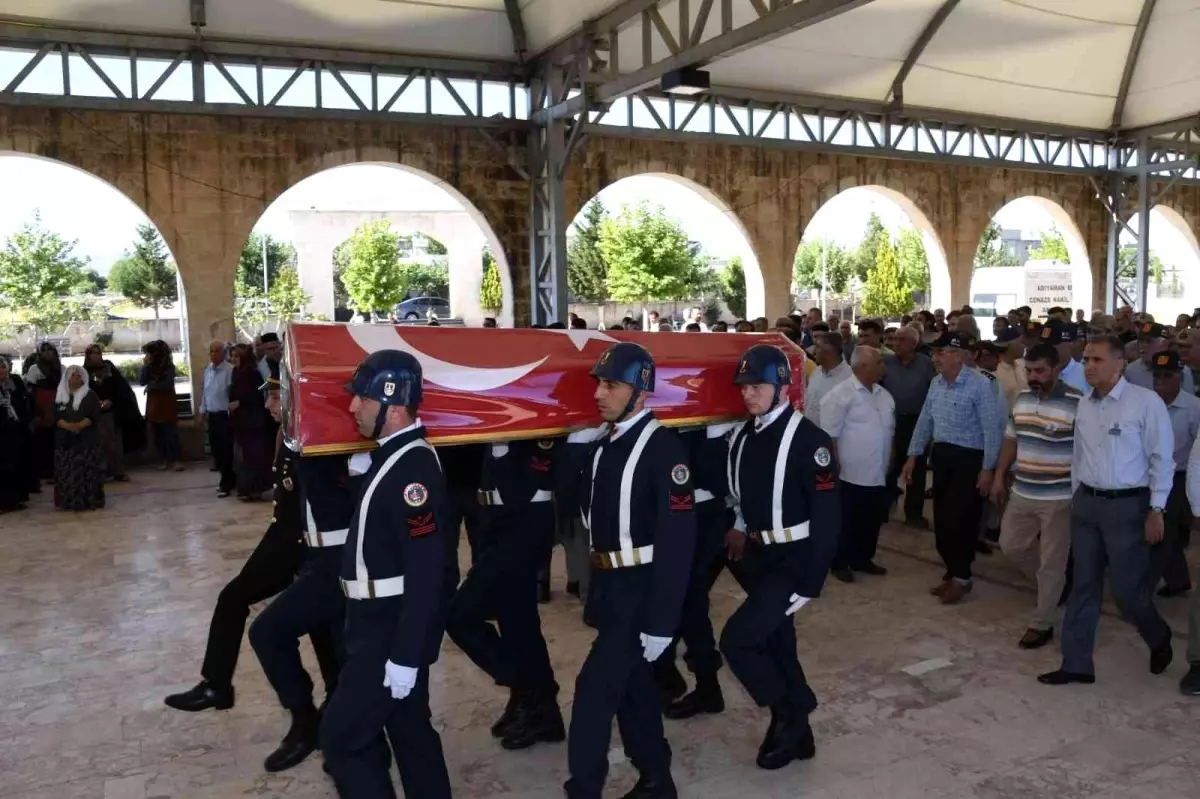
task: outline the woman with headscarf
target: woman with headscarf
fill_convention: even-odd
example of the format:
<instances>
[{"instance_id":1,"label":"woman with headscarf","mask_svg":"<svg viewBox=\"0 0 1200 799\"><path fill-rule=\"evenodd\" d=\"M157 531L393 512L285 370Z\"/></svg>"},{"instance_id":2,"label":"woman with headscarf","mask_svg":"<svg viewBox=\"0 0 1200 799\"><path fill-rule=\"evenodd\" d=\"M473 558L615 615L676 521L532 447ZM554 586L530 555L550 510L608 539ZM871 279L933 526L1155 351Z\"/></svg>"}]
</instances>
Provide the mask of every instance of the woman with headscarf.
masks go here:
<instances>
[{"instance_id":1,"label":"woman with headscarf","mask_svg":"<svg viewBox=\"0 0 1200 799\"><path fill-rule=\"evenodd\" d=\"M36 360L25 370L24 381L33 398L35 415L33 449L33 466L36 470L35 474L43 480L52 480L54 473L55 449L55 400L62 373L62 369L58 351L48 340L39 346Z\"/></svg>"},{"instance_id":2,"label":"woman with headscarf","mask_svg":"<svg viewBox=\"0 0 1200 799\"><path fill-rule=\"evenodd\" d=\"M244 501L258 501L272 485L271 470L275 442L267 440L267 414L264 398L260 389L263 382L251 346L239 343L232 349L231 360L234 368L229 390L229 404L235 444L235 467L238 497Z\"/></svg>"},{"instance_id":3,"label":"woman with headscarf","mask_svg":"<svg viewBox=\"0 0 1200 799\"><path fill-rule=\"evenodd\" d=\"M29 496L30 482L29 478L30 468L29 459L32 452L32 400L23 381L11 372L11 364L5 356L0 356L0 513L25 509L25 503Z\"/></svg>"},{"instance_id":4,"label":"woman with headscarf","mask_svg":"<svg viewBox=\"0 0 1200 799\"><path fill-rule=\"evenodd\" d=\"M155 447L160 461L159 470L183 471L183 466L178 463L181 453L177 424L177 401L175 391L176 372L169 347L163 340L155 340L143 346L144 358L139 381L145 387L146 407L146 420L149 424L154 437Z\"/></svg>"},{"instance_id":5,"label":"woman with headscarf","mask_svg":"<svg viewBox=\"0 0 1200 799\"><path fill-rule=\"evenodd\" d=\"M105 461L99 444L98 421L100 414L100 399L89 389L87 372L81 366L71 365L64 370L56 396L55 506L65 510L91 510L105 507L104 483Z\"/></svg>"},{"instance_id":6,"label":"woman with headscarf","mask_svg":"<svg viewBox=\"0 0 1200 799\"><path fill-rule=\"evenodd\" d=\"M103 357L103 348L98 344L92 344L85 351L84 367L89 376L89 387L99 400L101 413L97 424L99 441L107 463L107 478L119 481L128 481L124 461L125 450L136 451L144 447L144 425L133 391L118 368L110 361Z\"/></svg>"}]
</instances>

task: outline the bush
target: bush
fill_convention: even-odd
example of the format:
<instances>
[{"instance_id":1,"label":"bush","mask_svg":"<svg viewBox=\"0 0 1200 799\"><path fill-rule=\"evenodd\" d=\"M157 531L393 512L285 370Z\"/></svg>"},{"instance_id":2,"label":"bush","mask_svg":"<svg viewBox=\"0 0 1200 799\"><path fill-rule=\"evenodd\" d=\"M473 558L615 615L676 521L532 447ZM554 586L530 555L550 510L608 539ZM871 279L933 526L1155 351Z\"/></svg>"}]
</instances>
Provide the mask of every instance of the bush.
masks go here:
<instances>
[{"instance_id":1,"label":"bush","mask_svg":"<svg viewBox=\"0 0 1200 799\"><path fill-rule=\"evenodd\" d=\"M136 359L125 359L115 364L121 373L131 385L139 385L140 370L143 365L142 359L138 358ZM181 358L175 364L177 377L184 378L190 378L191 375L189 363Z\"/></svg>"},{"instance_id":2,"label":"bush","mask_svg":"<svg viewBox=\"0 0 1200 799\"><path fill-rule=\"evenodd\" d=\"M113 331L102 331L96 333L94 337L93 342L103 348L108 348L111 344L113 340Z\"/></svg>"}]
</instances>

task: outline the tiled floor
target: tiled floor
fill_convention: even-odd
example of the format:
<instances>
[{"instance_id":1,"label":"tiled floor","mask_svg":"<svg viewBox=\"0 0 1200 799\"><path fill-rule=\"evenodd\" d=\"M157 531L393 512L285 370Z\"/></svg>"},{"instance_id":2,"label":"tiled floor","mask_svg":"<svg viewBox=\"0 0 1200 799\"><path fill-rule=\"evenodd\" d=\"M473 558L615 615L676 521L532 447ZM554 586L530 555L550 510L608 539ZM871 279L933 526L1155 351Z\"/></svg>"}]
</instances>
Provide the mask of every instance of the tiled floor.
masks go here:
<instances>
[{"instance_id":1,"label":"tiled floor","mask_svg":"<svg viewBox=\"0 0 1200 799\"><path fill-rule=\"evenodd\" d=\"M723 715L667 725L675 756L674 773L684 796L711 799L803 796L807 799L934 799L938 797L1160 799L1200 796L1200 703L1179 696L1183 640L1177 640L1177 661L1164 677L1148 675L1146 652L1132 629L1108 613L1101 625L1097 686L1050 689L1036 683L1033 676L1058 664L1055 648L1028 654L1014 647L1031 607L1031 592L997 554L984 560L975 592L961 607L942 608L925 591L940 576L930 536L891 526L879 559L892 573L846 586L831 580L823 597L798 614L800 655L822 703L814 718L819 755L809 763L766 774L752 764L765 719L726 672L721 673L729 708ZM25 514L0 516L0 796L6 799L148 799L152 797L324 797L334 795L316 757L287 774L268 776L260 765L287 725L248 646L238 667L238 703L232 711L183 714L163 707L162 696L195 682L215 593L240 566L264 528L269 509L214 498L210 472L198 466L183 475L137 472L132 483L111 489L108 510L88 515L54 512L44 496ZM515 754L501 751L487 732L505 697L449 643L434 673L433 708L445 745L457 797L558 797L565 777L565 746L555 745ZM568 710L573 678L591 637L557 575L555 600L543 609L544 623ZM627 789L635 776L618 749L613 751L610 796ZM739 599L735 584L724 578L713 592L717 619L726 617ZM1163 603L1177 633L1185 630L1186 599Z\"/></svg>"}]
</instances>

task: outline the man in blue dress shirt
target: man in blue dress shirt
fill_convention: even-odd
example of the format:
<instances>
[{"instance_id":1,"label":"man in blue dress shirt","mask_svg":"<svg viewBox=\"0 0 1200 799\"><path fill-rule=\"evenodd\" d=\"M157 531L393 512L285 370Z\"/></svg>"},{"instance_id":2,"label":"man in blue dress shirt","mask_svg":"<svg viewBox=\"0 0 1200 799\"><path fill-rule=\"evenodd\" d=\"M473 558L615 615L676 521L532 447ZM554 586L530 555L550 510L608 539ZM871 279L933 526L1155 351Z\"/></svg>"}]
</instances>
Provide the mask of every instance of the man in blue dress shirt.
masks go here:
<instances>
[{"instance_id":1,"label":"man in blue dress shirt","mask_svg":"<svg viewBox=\"0 0 1200 799\"><path fill-rule=\"evenodd\" d=\"M933 343L933 357L938 376L931 385L908 448L908 458L901 472L901 481L909 485L917 459L932 439L934 525L937 548L946 568L942 581L930 591L945 604L957 603L971 591L971 569L984 496L988 495L999 452L1001 433L996 391L991 378L964 365L964 357L972 342L970 335L951 331L944 334Z\"/></svg>"}]
</instances>

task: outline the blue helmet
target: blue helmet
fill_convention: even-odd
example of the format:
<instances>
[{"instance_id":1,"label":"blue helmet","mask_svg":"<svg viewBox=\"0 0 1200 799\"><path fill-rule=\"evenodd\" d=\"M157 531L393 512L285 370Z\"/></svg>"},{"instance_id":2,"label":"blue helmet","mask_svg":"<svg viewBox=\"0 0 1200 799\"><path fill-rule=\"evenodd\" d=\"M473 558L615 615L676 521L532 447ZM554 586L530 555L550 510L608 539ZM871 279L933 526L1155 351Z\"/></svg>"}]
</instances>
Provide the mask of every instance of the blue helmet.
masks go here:
<instances>
[{"instance_id":1,"label":"blue helmet","mask_svg":"<svg viewBox=\"0 0 1200 799\"><path fill-rule=\"evenodd\" d=\"M768 344L756 344L748 349L740 358L736 369L733 382L738 385L755 384L769 384L778 387L789 385L792 379L790 363L786 355L779 347Z\"/></svg>"},{"instance_id":2,"label":"blue helmet","mask_svg":"<svg viewBox=\"0 0 1200 799\"><path fill-rule=\"evenodd\" d=\"M655 383L655 366L653 358L645 348L633 342L620 342L609 347L602 355L591 371L591 375L599 379L610 380L631 385L635 391L634 396L643 391L653 391Z\"/></svg>"},{"instance_id":3,"label":"blue helmet","mask_svg":"<svg viewBox=\"0 0 1200 799\"><path fill-rule=\"evenodd\" d=\"M359 364L350 382L346 384L346 390L353 395L377 401L384 407L419 405L423 396L421 367L417 359L408 353L396 350L380 350L369 355Z\"/></svg>"}]
</instances>

